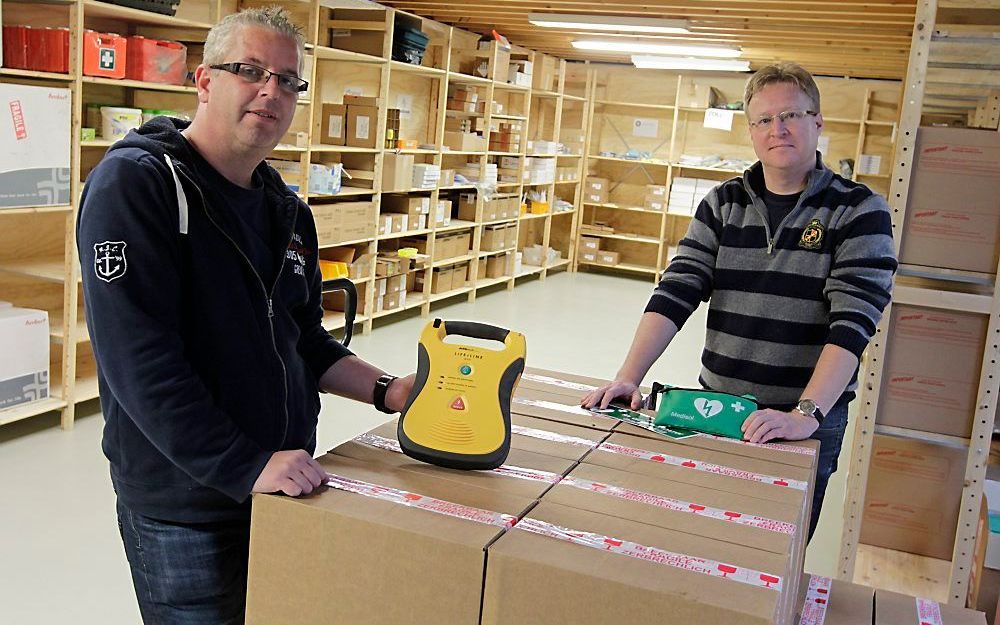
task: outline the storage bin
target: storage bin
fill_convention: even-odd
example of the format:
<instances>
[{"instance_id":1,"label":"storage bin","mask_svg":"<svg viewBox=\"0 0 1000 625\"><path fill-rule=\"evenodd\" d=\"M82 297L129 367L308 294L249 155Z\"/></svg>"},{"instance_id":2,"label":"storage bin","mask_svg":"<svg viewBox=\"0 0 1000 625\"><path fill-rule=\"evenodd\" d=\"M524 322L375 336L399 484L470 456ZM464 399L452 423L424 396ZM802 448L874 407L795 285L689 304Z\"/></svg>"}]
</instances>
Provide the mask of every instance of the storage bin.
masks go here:
<instances>
[{"instance_id":1,"label":"storage bin","mask_svg":"<svg viewBox=\"0 0 1000 625\"><path fill-rule=\"evenodd\" d=\"M82 41L84 62L83 67L83 75L116 79L124 78L126 74L127 48L126 38L116 34L108 33L101 33L88 30L83 33Z\"/></svg>"},{"instance_id":2,"label":"storage bin","mask_svg":"<svg viewBox=\"0 0 1000 625\"><path fill-rule=\"evenodd\" d=\"M102 127L102 137L107 140L116 141L124 137L131 130L139 127L142 123L142 110L133 108L121 107L101 107Z\"/></svg>"},{"instance_id":3,"label":"storage bin","mask_svg":"<svg viewBox=\"0 0 1000 625\"><path fill-rule=\"evenodd\" d=\"M2 29L3 51L3 66L15 69L28 69L27 51L28 41L28 27L21 25L13 25L9 26L5 25Z\"/></svg>"},{"instance_id":4,"label":"storage bin","mask_svg":"<svg viewBox=\"0 0 1000 625\"><path fill-rule=\"evenodd\" d=\"M166 84L183 85L186 78L186 47L178 42L154 39L138 36L129 36L127 40L127 52L126 77L133 80Z\"/></svg>"}]
</instances>

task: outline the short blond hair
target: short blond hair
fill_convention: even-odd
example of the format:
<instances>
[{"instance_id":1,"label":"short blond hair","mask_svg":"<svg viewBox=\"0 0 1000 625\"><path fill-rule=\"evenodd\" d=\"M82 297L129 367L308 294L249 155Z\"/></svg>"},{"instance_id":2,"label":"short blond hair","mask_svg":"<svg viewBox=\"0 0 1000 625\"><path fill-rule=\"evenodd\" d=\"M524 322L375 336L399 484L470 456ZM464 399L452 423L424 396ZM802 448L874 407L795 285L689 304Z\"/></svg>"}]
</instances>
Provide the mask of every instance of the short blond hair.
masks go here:
<instances>
[{"instance_id":1,"label":"short blond hair","mask_svg":"<svg viewBox=\"0 0 1000 625\"><path fill-rule=\"evenodd\" d=\"M209 66L226 62L226 57L232 44L232 36L240 27L255 27L268 29L292 39L297 45L299 62L298 69L301 74L304 58L304 47L305 41L302 28L294 23L283 8L276 6L249 8L226 16L210 29L206 38L203 54L203 63Z\"/></svg>"},{"instance_id":2,"label":"short blond hair","mask_svg":"<svg viewBox=\"0 0 1000 625\"><path fill-rule=\"evenodd\" d=\"M765 86L776 83L783 83L795 85L810 99L815 112L820 113L820 93L815 81L811 74L804 67L792 62L781 62L763 67L754 73L747 82L744 95L744 110L748 110L750 102L754 96L762 90Z\"/></svg>"}]
</instances>

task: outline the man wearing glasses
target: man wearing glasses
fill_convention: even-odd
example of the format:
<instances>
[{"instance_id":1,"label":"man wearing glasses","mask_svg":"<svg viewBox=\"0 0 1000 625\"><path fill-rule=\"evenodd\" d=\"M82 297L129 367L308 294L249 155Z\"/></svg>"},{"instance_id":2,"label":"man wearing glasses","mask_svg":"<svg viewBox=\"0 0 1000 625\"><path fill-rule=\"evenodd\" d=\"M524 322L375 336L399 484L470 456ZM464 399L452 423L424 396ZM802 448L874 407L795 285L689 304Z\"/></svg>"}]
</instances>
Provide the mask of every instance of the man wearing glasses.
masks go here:
<instances>
[{"instance_id":1,"label":"man wearing glasses","mask_svg":"<svg viewBox=\"0 0 1000 625\"><path fill-rule=\"evenodd\" d=\"M816 147L823 125L818 87L810 74L796 63L782 63L761 68L747 82L744 99L751 143L759 160L740 177L721 183L702 200L688 230L645 309L631 347L614 382L584 396L582 405L606 407L611 400L622 397L636 409L643 403L637 386L702 300L710 301L700 383L714 391L754 395L762 406L743 423L744 439L755 443L813 438L821 442L809 537L815 529L829 477L836 469L850 402L856 393L858 363L890 298L892 276L897 266L887 202L863 185L840 177L825 166Z\"/></svg>"},{"instance_id":2,"label":"man wearing glasses","mask_svg":"<svg viewBox=\"0 0 1000 625\"><path fill-rule=\"evenodd\" d=\"M308 87L301 77L304 38L280 9L251 9L226 17L207 34L203 64L197 68L198 109L193 122L157 117L113 146L89 177L83 195L77 230L88 322L97 363L105 425L103 444L117 497L118 521L143 619L147 623L243 623L249 540L250 496L253 492L309 493L323 483L326 474L314 458L320 390L371 403L387 413L401 409L412 385L412 376L397 380L352 354L323 329L315 224L309 210L263 161L291 126L298 93Z\"/></svg>"}]
</instances>

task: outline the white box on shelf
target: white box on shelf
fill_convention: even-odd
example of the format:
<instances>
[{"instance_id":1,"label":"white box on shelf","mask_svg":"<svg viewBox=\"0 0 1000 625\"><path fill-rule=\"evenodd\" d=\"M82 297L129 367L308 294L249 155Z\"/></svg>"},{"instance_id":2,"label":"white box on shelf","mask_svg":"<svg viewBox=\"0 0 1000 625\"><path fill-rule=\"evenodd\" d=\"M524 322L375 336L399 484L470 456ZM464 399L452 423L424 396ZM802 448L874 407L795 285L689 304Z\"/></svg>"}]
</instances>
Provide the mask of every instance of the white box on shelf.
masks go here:
<instances>
[{"instance_id":1,"label":"white box on shelf","mask_svg":"<svg viewBox=\"0 0 1000 625\"><path fill-rule=\"evenodd\" d=\"M0 116L0 208L69 204L70 200L71 93L69 89L29 86L2 82L0 86L0 107L6 113Z\"/></svg>"},{"instance_id":2,"label":"white box on shelf","mask_svg":"<svg viewBox=\"0 0 1000 625\"><path fill-rule=\"evenodd\" d=\"M0 309L0 410L49 397L49 321L47 311L12 307Z\"/></svg>"}]
</instances>

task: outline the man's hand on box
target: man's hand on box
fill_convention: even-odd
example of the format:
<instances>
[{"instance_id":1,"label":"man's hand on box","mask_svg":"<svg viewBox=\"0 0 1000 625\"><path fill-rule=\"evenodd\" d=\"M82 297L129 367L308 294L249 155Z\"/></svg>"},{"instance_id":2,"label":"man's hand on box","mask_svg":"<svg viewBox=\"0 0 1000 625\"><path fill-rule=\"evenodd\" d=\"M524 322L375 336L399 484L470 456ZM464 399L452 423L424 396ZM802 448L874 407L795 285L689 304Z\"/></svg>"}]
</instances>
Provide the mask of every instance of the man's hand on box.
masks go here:
<instances>
[{"instance_id":1,"label":"man's hand on box","mask_svg":"<svg viewBox=\"0 0 1000 625\"><path fill-rule=\"evenodd\" d=\"M626 381L615 381L598 388L584 396L581 401L581 406L587 409L597 407L604 410L615 399L622 398L628 401L631 408L637 411L642 405L642 397L637 385Z\"/></svg>"},{"instance_id":2,"label":"man's hand on box","mask_svg":"<svg viewBox=\"0 0 1000 625\"><path fill-rule=\"evenodd\" d=\"M745 440L755 443L765 443L774 439L801 440L808 438L818 429L819 423L815 418L807 416L797 411L784 412L771 409L762 409L754 412L749 415L741 427Z\"/></svg>"},{"instance_id":3,"label":"man's hand on box","mask_svg":"<svg viewBox=\"0 0 1000 625\"><path fill-rule=\"evenodd\" d=\"M402 377L392 381L387 390L385 401L386 407L397 412L401 412L411 392L415 379L415 373Z\"/></svg>"},{"instance_id":4,"label":"man's hand on box","mask_svg":"<svg viewBox=\"0 0 1000 625\"><path fill-rule=\"evenodd\" d=\"M274 452L256 481L253 488L253 492L260 493L273 493L280 492L292 496L296 496L309 493L324 482L326 478L326 472L319 463L303 450L287 450Z\"/></svg>"}]
</instances>

